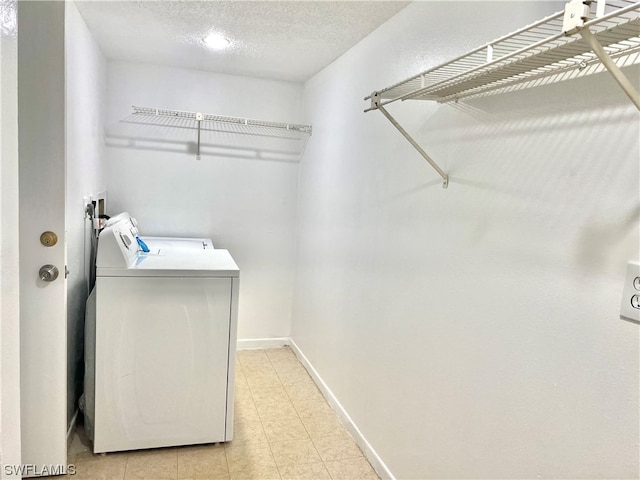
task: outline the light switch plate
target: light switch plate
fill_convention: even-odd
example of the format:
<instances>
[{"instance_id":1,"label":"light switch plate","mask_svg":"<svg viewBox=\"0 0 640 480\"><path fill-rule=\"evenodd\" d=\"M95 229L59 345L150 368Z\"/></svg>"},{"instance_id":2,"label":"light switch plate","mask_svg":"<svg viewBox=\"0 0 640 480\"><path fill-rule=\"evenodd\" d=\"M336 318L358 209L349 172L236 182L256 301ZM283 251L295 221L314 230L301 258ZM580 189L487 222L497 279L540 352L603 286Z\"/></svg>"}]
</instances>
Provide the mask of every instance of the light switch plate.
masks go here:
<instances>
[{"instance_id":1,"label":"light switch plate","mask_svg":"<svg viewBox=\"0 0 640 480\"><path fill-rule=\"evenodd\" d=\"M636 308L640 305L640 262L628 262L627 269L623 289L620 313L620 317L640 324L640 308Z\"/></svg>"}]
</instances>

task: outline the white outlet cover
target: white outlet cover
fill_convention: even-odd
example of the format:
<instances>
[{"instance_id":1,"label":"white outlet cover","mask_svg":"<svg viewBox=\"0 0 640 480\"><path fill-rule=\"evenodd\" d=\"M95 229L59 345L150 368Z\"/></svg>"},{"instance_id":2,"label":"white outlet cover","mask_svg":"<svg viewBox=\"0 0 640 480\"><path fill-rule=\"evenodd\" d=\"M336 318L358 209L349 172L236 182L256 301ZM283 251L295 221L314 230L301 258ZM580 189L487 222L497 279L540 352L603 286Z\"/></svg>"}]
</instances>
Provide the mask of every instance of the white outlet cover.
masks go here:
<instances>
[{"instance_id":1,"label":"white outlet cover","mask_svg":"<svg viewBox=\"0 0 640 480\"><path fill-rule=\"evenodd\" d=\"M640 278L640 262L628 262L627 269L623 289L623 293L621 302L620 317L640 324L640 309L634 308L632 305L632 298L636 295L640 295L640 291L636 287L639 281L635 280L636 278Z\"/></svg>"}]
</instances>

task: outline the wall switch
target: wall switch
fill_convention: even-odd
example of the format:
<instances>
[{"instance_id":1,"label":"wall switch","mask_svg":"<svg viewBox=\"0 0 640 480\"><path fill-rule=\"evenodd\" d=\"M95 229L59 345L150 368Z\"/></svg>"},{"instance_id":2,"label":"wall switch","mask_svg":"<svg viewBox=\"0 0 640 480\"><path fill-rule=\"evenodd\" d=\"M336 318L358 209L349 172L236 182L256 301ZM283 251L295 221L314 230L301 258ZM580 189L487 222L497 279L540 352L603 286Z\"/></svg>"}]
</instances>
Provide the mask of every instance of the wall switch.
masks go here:
<instances>
[{"instance_id":1,"label":"wall switch","mask_svg":"<svg viewBox=\"0 0 640 480\"><path fill-rule=\"evenodd\" d=\"M623 293L620 312L620 317L640 324L640 262L628 262L627 269L623 289Z\"/></svg>"}]
</instances>

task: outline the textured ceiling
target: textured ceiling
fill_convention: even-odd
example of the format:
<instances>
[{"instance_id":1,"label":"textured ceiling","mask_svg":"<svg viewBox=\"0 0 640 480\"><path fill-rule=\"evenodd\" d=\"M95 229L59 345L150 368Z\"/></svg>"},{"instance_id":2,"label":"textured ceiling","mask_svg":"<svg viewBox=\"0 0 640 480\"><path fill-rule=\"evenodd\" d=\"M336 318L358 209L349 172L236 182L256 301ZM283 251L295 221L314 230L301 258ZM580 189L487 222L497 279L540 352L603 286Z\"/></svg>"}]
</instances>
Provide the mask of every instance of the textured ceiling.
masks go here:
<instances>
[{"instance_id":1,"label":"textured ceiling","mask_svg":"<svg viewBox=\"0 0 640 480\"><path fill-rule=\"evenodd\" d=\"M152 63L225 73L300 82L305 81L350 48L409 3L402 1L148 1L93 1L76 1L79 10L107 58ZM211 51L203 45L203 38L211 31L219 32L232 41L232 46L221 52Z\"/></svg>"}]
</instances>

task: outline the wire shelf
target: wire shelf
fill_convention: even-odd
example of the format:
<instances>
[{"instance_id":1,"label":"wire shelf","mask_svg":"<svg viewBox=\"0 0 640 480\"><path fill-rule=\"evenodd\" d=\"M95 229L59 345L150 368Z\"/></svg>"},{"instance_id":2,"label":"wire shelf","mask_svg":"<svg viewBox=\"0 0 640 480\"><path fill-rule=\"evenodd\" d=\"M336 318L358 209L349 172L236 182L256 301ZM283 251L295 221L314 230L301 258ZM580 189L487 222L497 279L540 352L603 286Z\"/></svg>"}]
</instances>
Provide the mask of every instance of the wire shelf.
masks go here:
<instances>
[{"instance_id":1,"label":"wire shelf","mask_svg":"<svg viewBox=\"0 0 640 480\"><path fill-rule=\"evenodd\" d=\"M266 121L204 113L145 107L133 106L133 113L110 127L107 132L107 145L117 148L131 148L193 154L199 160L204 156L219 156L293 162L299 161L303 154L308 140L312 133L312 127L308 125Z\"/></svg>"},{"instance_id":2,"label":"wire shelf","mask_svg":"<svg viewBox=\"0 0 640 480\"><path fill-rule=\"evenodd\" d=\"M133 106L133 115L145 117L148 119L159 118L157 123L162 125L162 118L176 118L192 120L192 127L197 129L197 122L200 121L203 126L213 123L218 124L218 129L223 125L233 125L241 127L234 130L237 134L243 132L251 134L257 131L253 127L270 129L274 132L299 132L310 136L313 128L309 125L295 124L274 122L236 117L225 116L213 114L199 113L184 111ZM257 133L264 134L265 130L258 130ZM248 127L244 129L242 127Z\"/></svg>"},{"instance_id":3,"label":"wire shelf","mask_svg":"<svg viewBox=\"0 0 640 480\"><path fill-rule=\"evenodd\" d=\"M450 61L420 73L365 97L372 105L364 111L379 110L443 179L442 188L448 188L449 176L398 122L384 106L395 101L413 99L447 102L466 98L490 95L596 73L606 68L639 111L640 97L632 83L619 68L640 63L640 0L570 0L564 10L482 46Z\"/></svg>"},{"instance_id":4,"label":"wire shelf","mask_svg":"<svg viewBox=\"0 0 640 480\"><path fill-rule=\"evenodd\" d=\"M569 72L574 72L574 76L592 73L598 69L586 68L598 60L587 42L578 35L568 36L563 33L563 10L515 32L509 34L439 66L422 72L405 80L378 91L364 99L369 100L376 94L382 106L400 100L414 99L447 102L464 98L503 92L511 87L522 88L536 84L542 79L558 81L570 77ZM627 65L640 62L640 3L627 0L602 0L590 4L591 15L597 17L584 23L618 65Z\"/></svg>"}]
</instances>

